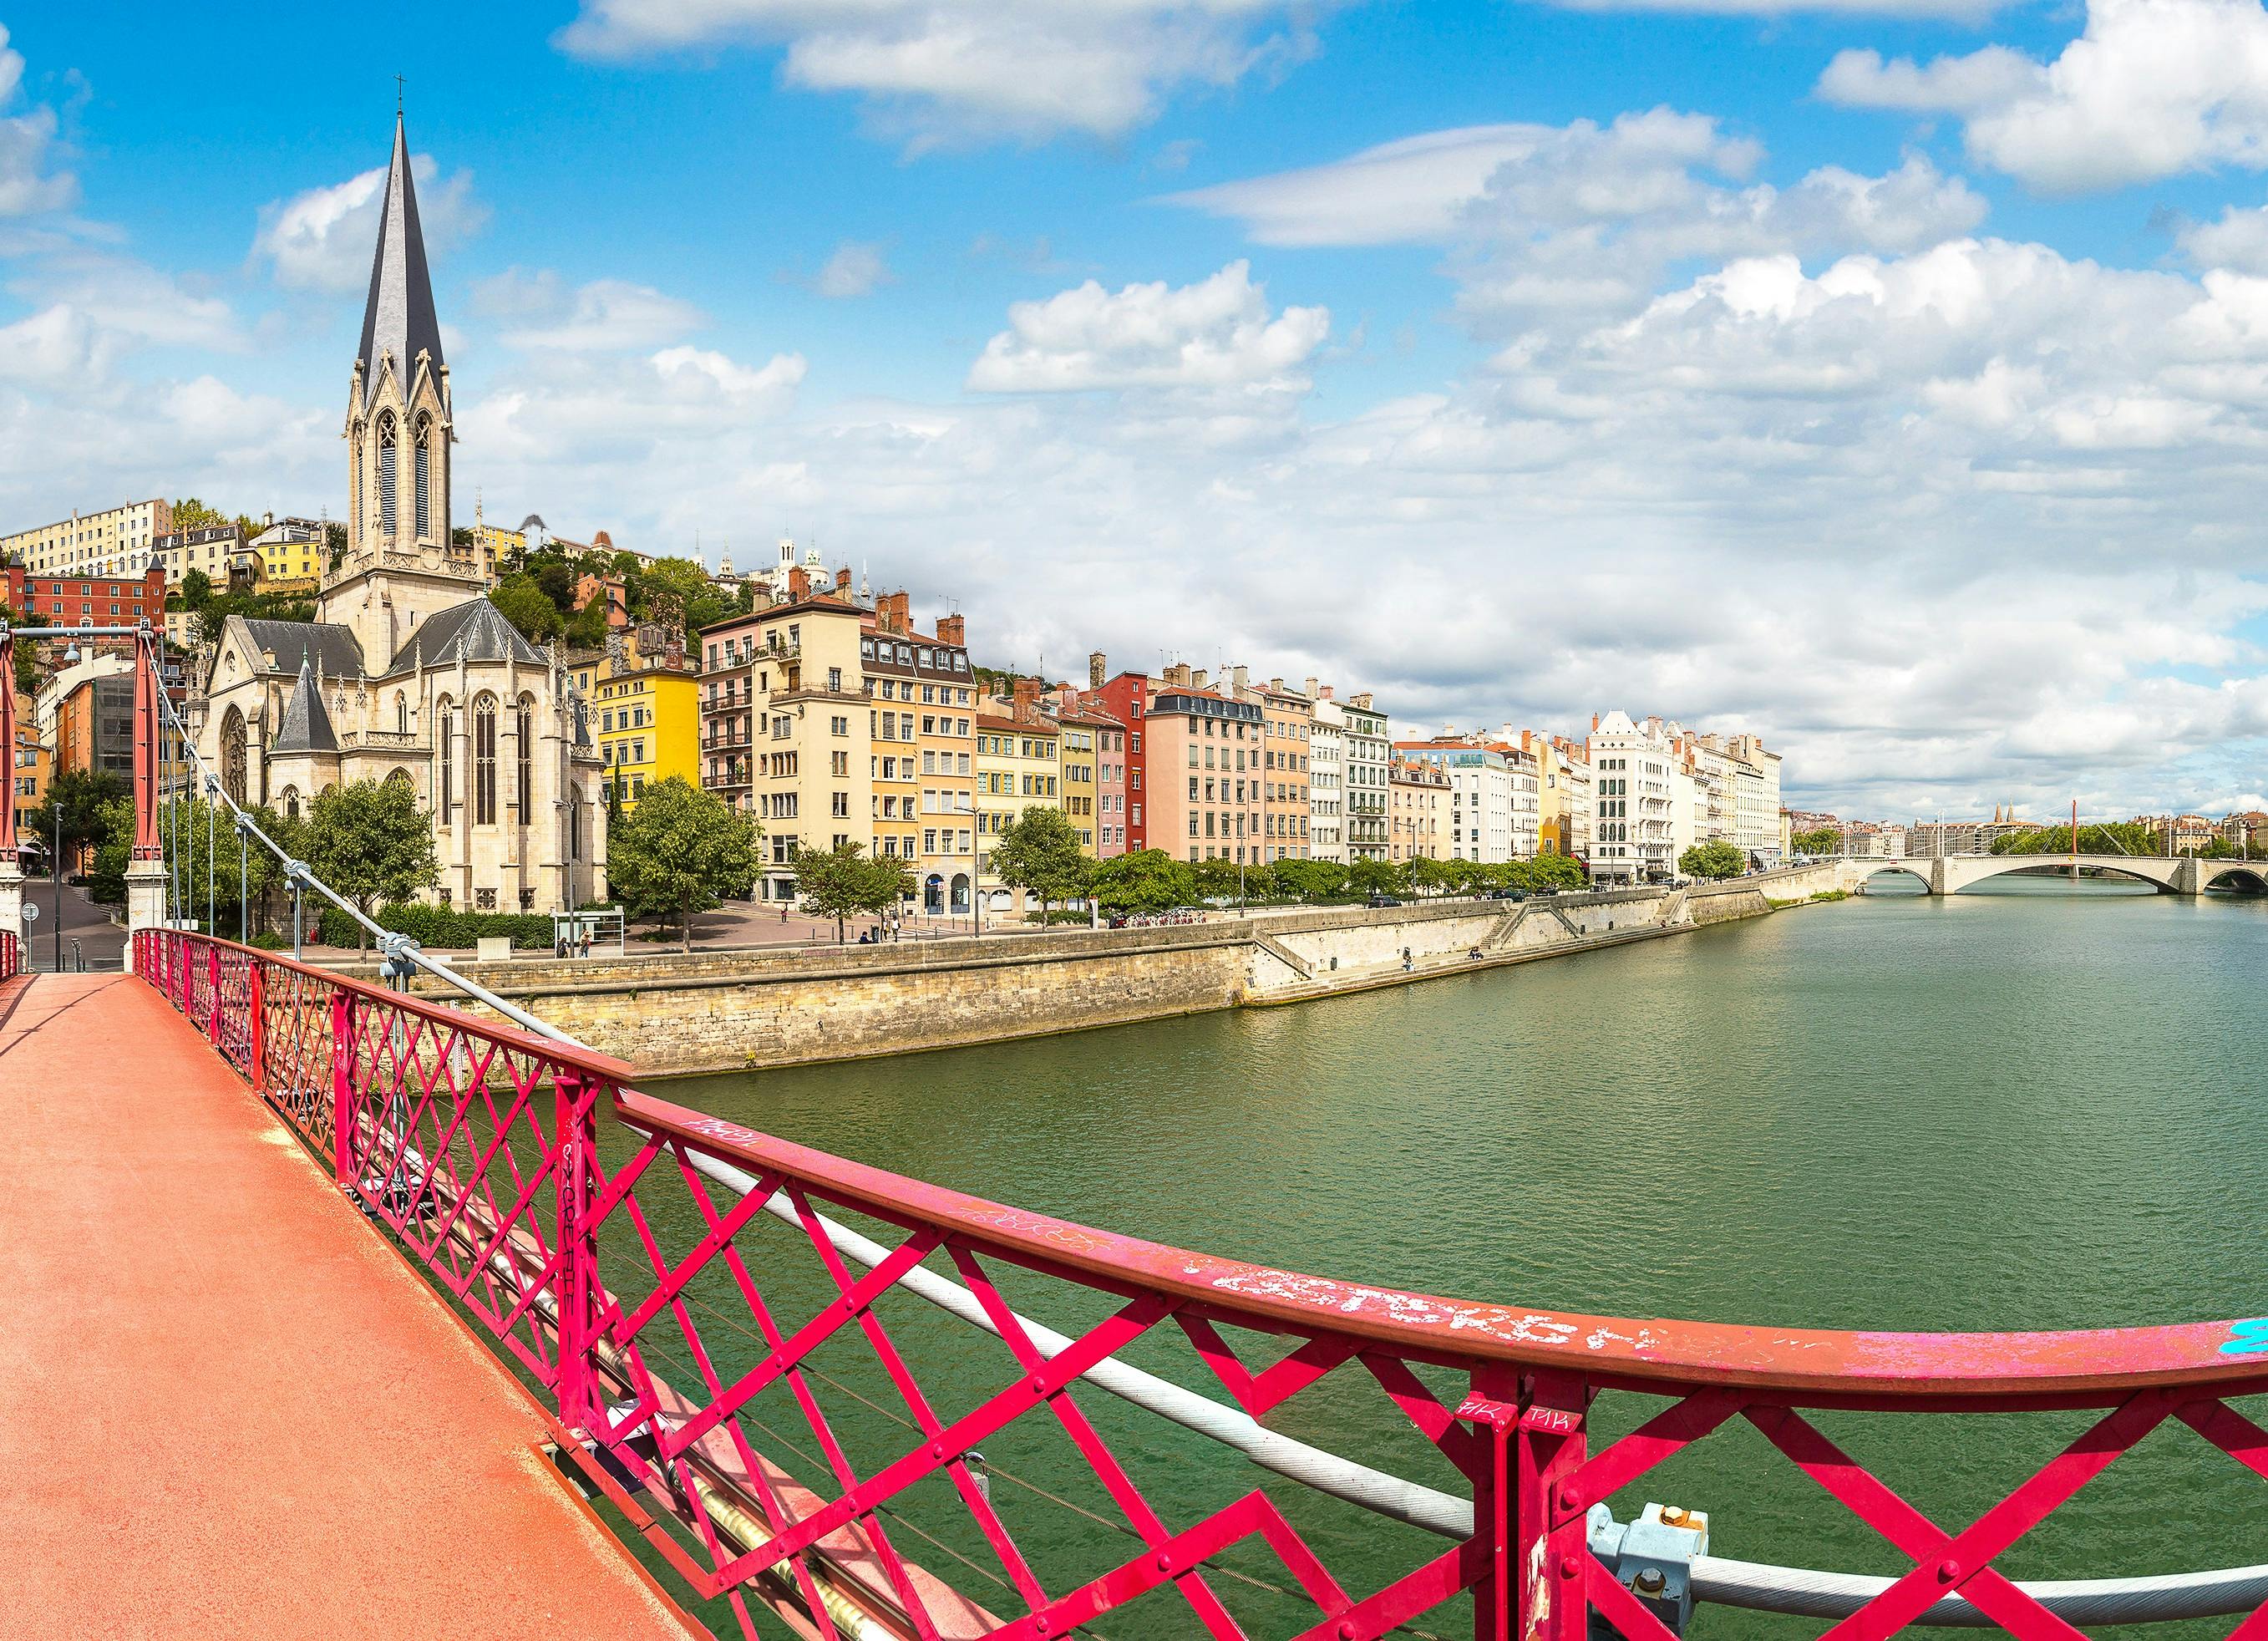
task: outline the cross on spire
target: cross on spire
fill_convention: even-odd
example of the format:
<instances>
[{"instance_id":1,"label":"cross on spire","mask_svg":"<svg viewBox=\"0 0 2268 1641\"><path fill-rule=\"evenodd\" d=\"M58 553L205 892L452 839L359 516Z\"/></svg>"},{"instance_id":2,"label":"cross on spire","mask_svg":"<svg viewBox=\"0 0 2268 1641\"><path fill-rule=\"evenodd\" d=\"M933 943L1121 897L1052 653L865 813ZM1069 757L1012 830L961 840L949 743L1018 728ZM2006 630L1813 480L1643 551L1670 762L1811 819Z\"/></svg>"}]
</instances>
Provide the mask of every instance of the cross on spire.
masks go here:
<instances>
[{"instance_id":1,"label":"cross on spire","mask_svg":"<svg viewBox=\"0 0 2268 1641\"><path fill-rule=\"evenodd\" d=\"M398 73L394 77L397 83L397 114L401 114L403 107L403 99L402 89L404 82L404 77Z\"/></svg>"}]
</instances>

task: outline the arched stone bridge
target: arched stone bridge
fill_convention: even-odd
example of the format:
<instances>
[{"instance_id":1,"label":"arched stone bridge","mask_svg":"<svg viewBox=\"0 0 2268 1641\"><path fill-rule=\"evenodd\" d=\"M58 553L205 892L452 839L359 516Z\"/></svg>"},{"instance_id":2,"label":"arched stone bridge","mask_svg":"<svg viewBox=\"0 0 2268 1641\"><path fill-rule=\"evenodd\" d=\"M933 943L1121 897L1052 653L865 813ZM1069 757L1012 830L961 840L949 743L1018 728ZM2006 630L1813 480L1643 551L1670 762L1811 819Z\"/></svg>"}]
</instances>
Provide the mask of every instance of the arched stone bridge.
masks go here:
<instances>
[{"instance_id":1,"label":"arched stone bridge","mask_svg":"<svg viewBox=\"0 0 2268 1641\"><path fill-rule=\"evenodd\" d=\"M2080 868L2149 883L2162 893L2197 897L2211 890L2268 893L2268 861L2175 859L2084 854L2076 857ZM1856 888L1884 872L1901 872L1919 879L1933 897L1956 893L1985 880L2009 873L2070 868L2071 855L1989 854L1932 857L1854 857L1843 862Z\"/></svg>"}]
</instances>

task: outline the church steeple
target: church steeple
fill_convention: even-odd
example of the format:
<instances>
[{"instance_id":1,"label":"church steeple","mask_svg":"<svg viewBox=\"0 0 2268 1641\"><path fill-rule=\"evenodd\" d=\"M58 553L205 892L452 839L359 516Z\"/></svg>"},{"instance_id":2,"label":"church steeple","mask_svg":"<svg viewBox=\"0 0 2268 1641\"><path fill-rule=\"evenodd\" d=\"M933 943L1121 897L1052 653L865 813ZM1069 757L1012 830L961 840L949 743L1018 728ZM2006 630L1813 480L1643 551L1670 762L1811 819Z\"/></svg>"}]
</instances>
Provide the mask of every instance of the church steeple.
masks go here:
<instances>
[{"instance_id":1,"label":"church steeple","mask_svg":"<svg viewBox=\"0 0 2268 1641\"><path fill-rule=\"evenodd\" d=\"M443 354L401 115L398 113L358 354L364 372L364 399L366 406L377 391L382 357L390 356L405 397L411 396L422 352L438 376L444 366Z\"/></svg>"}]
</instances>

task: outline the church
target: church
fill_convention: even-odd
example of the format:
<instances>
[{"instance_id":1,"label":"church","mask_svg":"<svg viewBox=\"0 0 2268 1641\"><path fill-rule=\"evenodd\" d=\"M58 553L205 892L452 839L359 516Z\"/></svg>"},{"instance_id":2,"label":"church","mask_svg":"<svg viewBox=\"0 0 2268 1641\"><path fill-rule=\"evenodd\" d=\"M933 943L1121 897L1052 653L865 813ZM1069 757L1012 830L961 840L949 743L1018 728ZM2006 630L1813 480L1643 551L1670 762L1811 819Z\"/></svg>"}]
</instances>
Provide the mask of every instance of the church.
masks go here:
<instances>
[{"instance_id":1,"label":"church","mask_svg":"<svg viewBox=\"0 0 2268 1641\"><path fill-rule=\"evenodd\" d=\"M452 543L452 399L400 115L343 431L350 484L345 551L324 570L313 624L230 617L198 677L198 750L239 801L296 815L331 787L374 779L408 783L431 820L440 869L437 898L464 909L535 912L571 909L605 895L606 814L604 776L585 712L558 654L534 647L488 601L475 551Z\"/></svg>"}]
</instances>

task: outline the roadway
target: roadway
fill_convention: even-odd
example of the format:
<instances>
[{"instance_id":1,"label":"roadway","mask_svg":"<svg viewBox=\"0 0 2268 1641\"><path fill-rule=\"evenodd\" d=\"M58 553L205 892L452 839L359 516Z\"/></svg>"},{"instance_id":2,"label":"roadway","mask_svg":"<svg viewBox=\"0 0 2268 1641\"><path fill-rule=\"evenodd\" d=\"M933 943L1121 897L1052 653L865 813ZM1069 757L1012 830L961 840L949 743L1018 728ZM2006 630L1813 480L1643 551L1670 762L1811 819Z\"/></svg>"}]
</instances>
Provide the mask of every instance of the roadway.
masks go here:
<instances>
[{"instance_id":1,"label":"roadway","mask_svg":"<svg viewBox=\"0 0 2268 1641\"><path fill-rule=\"evenodd\" d=\"M9 1316L0 1329L0 1539L7 1563L0 1637L372 1635L698 1637L539 1451L552 1429L539 1408L346 1201L327 1174L188 1024L137 979L94 974L33 977L0 986L0 1178L10 1181L0 1261Z\"/></svg>"}]
</instances>

